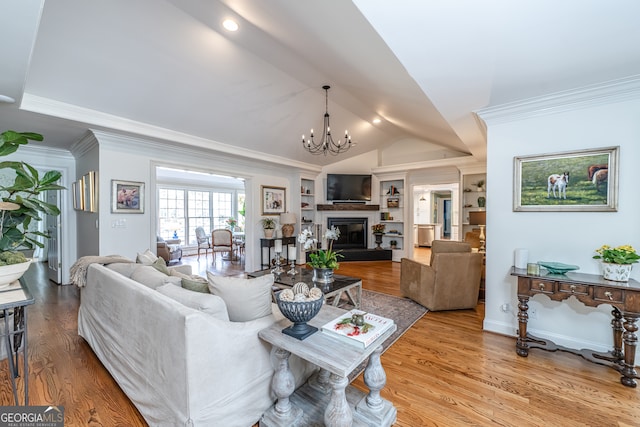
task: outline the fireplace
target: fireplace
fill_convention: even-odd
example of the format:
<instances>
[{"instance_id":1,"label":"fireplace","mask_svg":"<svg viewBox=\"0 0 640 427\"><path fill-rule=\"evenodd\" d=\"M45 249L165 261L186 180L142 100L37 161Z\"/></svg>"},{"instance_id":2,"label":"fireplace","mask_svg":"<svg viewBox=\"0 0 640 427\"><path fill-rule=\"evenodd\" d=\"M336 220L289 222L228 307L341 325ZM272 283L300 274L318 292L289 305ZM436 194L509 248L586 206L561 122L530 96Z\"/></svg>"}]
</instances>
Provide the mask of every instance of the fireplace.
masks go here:
<instances>
[{"instance_id":1,"label":"fireplace","mask_svg":"<svg viewBox=\"0 0 640 427\"><path fill-rule=\"evenodd\" d=\"M335 218L327 218L327 224L328 228L335 226L340 232L340 237L333 244L334 249L367 249L367 232L368 218Z\"/></svg>"}]
</instances>

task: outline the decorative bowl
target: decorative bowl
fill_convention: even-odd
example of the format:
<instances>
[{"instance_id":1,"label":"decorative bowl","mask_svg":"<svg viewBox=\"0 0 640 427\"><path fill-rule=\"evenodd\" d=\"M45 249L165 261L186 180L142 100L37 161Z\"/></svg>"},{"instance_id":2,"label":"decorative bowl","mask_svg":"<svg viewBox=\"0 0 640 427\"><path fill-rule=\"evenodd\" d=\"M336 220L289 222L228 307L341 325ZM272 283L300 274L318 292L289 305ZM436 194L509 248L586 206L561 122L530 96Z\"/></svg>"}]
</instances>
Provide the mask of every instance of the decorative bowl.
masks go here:
<instances>
[{"instance_id":1,"label":"decorative bowl","mask_svg":"<svg viewBox=\"0 0 640 427\"><path fill-rule=\"evenodd\" d=\"M308 325L307 322L317 315L323 305L324 299L324 294L318 300L304 301L285 301L280 298L282 291L276 293L276 300L278 307L284 316L294 324L281 331L285 334L301 340L305 339L317 331L318 328Z\"/></svg>"},{"instance_id":2,"label":"decorative bowl","mask_svg":"<svg viewBox=\"0 0 640 427\"><path fill-rule=\"evenodd\" d=\"M567 272L579 269L579 266L566 264L555 262L539 261L538 264L546 269L553 274L564 274Z\"/></svg>"},{"instance_id":3,"label":"decorative bowl","mask_svg":"<svg viewBox=\"0 0 640 427\"><path fill-rule=\"evenodd\" d=\"M28 261L22 263L0 266L0 288L6 287L16 280L20 279L29 267L32 259L28 259Z\"/></svg>"}]
</instances>

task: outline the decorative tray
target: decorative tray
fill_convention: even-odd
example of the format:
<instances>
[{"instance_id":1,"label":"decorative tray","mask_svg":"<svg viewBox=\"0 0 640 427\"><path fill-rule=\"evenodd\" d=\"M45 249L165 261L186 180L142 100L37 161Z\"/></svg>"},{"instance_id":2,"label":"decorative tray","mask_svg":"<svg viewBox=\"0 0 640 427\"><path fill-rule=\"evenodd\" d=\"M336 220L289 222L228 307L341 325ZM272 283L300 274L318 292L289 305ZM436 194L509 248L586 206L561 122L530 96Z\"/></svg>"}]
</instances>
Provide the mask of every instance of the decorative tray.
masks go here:
<instances>
[{"instance_id":1,"label":"decorative tray","mask_svg":"<svg viewBox=\"0 0 640 427\"><path fill-rule=\"evenodd\" d=\"M563 274L567 272L579 269L579 266L566 264L555 262L539 261L538 264L546 269L553 274Z\"/></svg>"}]
</instances>

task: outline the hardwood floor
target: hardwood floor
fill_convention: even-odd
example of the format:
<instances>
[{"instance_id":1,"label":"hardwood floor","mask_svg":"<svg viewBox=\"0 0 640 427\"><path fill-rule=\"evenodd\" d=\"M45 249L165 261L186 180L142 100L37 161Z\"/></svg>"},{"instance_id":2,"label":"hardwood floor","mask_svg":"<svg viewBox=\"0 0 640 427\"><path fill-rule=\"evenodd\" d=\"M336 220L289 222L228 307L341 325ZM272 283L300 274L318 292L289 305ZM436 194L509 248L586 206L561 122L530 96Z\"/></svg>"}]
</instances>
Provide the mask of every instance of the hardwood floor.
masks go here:
<instances>
[{"instance_id":1,"label":"hardwood floor","mask_svg":"<svg viewBox=\"0 0 640 427\"><path fill-rule=\"evenodd\" d=\"M381 394L394 403L398 410L397 427L480 425L529 426L640 426L639 391L620 385L618 373L609 368L589 363L573 355L532 350L528 359L515 354L515 338L482 332L483 303L474 310L427 313L381 357L387 376L387 385ZM26 277L36 301L28 310L30 405L64 405L67 426L145 426L144 421L77 332L78 290L72 286L58 286L47 281L44 265L36 264L31 267ZM399 295L400 263L380 262L342 262L338 273L362 277L365 289ZM0 365L0 405L13 405L5 360ZM219 261L215 265L221 273L229 275L242 274L242 264ZM211 259L198 263L194 256L182 259L201 273L210 267ZM361 376L354 381L355 386L365 389Z\"/></svg>"}]
</instances>

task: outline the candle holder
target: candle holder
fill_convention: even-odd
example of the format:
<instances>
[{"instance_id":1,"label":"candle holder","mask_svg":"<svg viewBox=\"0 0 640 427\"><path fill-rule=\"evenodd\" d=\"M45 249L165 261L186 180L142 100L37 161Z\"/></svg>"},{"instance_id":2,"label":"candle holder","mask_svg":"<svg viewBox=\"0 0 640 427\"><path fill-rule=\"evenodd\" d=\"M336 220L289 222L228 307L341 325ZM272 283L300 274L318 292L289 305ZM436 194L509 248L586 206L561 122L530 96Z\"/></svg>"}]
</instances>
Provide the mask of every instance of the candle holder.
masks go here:
<instances>
[{"instance_id":1,"label":"candle holder","mask_svg":"<svg viewBox=\"0 0 640 427\"><path fill-rule=\"evenodd\" d=\"M295 263L297 256L297 249L295 245L291 246L288 246L288 258L290 262L290 268L287 272L287 274L291 276L296 276L297 272L295 269Z\"/></svg>"},{"instance_id":2,"label":"candle holder","mask_svg":"<svg viewBox=\"0 0 640 427\"><path fill-rule=\"evenodd\" d=\"M287 272L288 275L294 276L298 273L297 272L295 268L295 259L291 259L290 262L290 268Z\"/></svg>"},{"instance_id":3,"label":"candle holder","mask_svg":"<svg viewBox=\"0 0 640 427\"><path fill-rule=\"evenodd\" d=\"M284 271L284 270L281 266L280 258L281 252L275 252L275 268L271 270L272 273L278 275L282 274Z\"/></svg>"}]
</instances>

